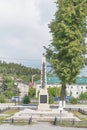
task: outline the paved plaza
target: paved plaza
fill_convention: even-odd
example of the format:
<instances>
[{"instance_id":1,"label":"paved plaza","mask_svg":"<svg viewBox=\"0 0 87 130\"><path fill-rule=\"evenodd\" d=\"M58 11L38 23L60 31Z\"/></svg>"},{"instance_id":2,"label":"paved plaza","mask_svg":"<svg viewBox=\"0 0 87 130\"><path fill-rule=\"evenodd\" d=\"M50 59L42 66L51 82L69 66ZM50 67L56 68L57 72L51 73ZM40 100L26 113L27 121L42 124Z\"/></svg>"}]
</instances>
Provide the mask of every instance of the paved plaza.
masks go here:
<instances>
[{"instance_id":1,"label":"paved plaza","mask_svg":"<svg viewBox=\"0 0 87 130\"><path fill-rule=\"evenodd\" d=\"M86 128L78 128L64 127L56 126L49 124L51 123L45 122L40 122L32 125L28 125L20 126L5 124L4 125L0 125L0 130L20 130L18 129L23 130L41 130L39 129L44 130L86 130Z\"/></svg>"}]
</instances>

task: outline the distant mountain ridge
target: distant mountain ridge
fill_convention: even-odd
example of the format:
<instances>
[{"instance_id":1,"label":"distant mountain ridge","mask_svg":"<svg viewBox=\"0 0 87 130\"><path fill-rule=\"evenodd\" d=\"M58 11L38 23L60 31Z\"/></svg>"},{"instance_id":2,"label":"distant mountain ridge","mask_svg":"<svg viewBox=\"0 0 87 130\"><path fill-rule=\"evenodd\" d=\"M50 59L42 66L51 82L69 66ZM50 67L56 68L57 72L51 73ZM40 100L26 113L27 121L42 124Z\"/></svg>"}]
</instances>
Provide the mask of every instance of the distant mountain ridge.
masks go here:
<instances>
[{"instance_id":1,"label":"distant mountain ridge","mask_svg":"<svg viewBox=\"0 0 87 130\"><path fill-rule=\"evenodd\" d=\"M23 65L14 63L7 63L4 61L2 62L0 62L0 76L7 75L11 75L17 78L19 78L28 82L30 82L32 79L32 75L36 75L35 79L37 80L40 75L41 72L40 69L36 68L27 67Z\"/></svg>"}]
</instances>

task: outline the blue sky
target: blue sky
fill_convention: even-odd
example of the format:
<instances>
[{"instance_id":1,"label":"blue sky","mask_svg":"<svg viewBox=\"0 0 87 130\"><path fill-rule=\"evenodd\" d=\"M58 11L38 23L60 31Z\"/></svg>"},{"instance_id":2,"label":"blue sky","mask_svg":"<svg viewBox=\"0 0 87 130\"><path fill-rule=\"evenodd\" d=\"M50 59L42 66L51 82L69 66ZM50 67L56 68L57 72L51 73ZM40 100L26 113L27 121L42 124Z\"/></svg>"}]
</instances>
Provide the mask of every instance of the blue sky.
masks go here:
<instances>
[{"instance_id":1,"label":"blue sky","mask_svg":"<svg viewBox=\"0 0 87 130\"><path fill-rule=\"evenodd\" d=\"M29 66L32 64L37 66L41 61L40 61L42 57L42 53L44 52L43 46L48 46L49 43L50 45L51 35L49 32L49 30L48 25L53 18L56 8L55 0L0 0L0 60L4 60L12 62L16 62L24 64L28 66Z\"/></svg>"}]
</instances>

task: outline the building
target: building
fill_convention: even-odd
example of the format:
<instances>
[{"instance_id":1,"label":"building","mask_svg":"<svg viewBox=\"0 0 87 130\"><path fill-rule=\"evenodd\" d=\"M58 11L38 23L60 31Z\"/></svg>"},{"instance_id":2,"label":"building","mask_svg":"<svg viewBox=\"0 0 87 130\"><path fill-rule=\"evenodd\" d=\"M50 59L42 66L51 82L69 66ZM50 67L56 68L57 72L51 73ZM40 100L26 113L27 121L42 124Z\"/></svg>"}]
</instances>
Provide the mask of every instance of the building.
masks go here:
<instances>
[{"instance_id":1,"label":"building","mask_svg":"<svg viewBox=\"0 0 87 130\"><path fill-rule=\"evenodd\" d=\"M18 94L22 97L26 95L28 95L29 87L29 85L22 82L18 82L18 85L17 86L19 90L20 94Z\"/></svg>"},{"instance_id":2,"label":"building","mask_svg":"<svg viewBox=\"0 0 87 130\"><path fill-rule=\"evenodd\" d=\"M80 94L86 92L87 92L87 77L79 77L76 79L76 83L74 84L68 85L67 83L66 89L67 95L70 96L70 95L76 98L79 97ZM61 80L57 77L47 77L47 88L50 87L60 87L61 85ZM41 86L41 82L42 81L38 80L36 86L36 87L38 90L38 92Z\"/></svg>"},{"instance_id":3,"label":"building","mask_svg":"<svg viewBox=\"0 0 87 130\"><path fill-rule=\"evenodd\" d=\"M57 87L61 85L61 80L57 77L47 77L46 81L47 79L47 88L50 87ZM41 80L38 80L37 83L37 87L39 87L40 89L41 85Z\"/></svg>"},{"instance_id":4,"label":"building","mask_svg":"<svg viewBox=\"0 0 87 130\"><path fill-rule=\"evenodd\" d=\"M79 77L76 79L76 83L75 84L67 85L66 90L68 95L70 95L76 98L79 97L80 94L86 92L87 92L87 77Z\"/></svg>"}]
</instances>

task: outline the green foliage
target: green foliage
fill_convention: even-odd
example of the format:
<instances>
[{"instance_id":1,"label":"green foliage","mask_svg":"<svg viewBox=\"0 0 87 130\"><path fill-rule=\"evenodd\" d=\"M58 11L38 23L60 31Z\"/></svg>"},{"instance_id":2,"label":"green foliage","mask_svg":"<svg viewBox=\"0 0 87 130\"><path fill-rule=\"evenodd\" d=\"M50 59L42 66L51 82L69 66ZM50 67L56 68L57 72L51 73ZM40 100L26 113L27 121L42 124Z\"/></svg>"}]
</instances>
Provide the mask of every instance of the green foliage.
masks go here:
<instances>
[{"instance_id":1,"label":"green foliage","mask_svg":"<svg viewBox=\"0 0 87 130\"><path fill-rule=\"evenodd\" d=\"M29 89L28 95L31 97L29 98L33 98L34 97L36 93L36 89L32 87L30 88Z\"/></svg>"},{"instance_id":2,"label":"green foliage","mask_svg":"<svg viewBox=\"0 0 87 130\"><path fill-rule=\"evenodd\" d=\"M12 90L6 90L4 93L4 94L8 99L13 98L11 97L15 95L15 92Z\"/></svg>"},{"instance_id":3,"label":"green foliage","mask_svg":"<svg viewBox=\"0 0 87 130\"><path fill-rule=\"evenodd\" d=\"M70 101L70 103L75 104L77 104L78 100L77 98L72 97Z\"/></svg>"},{"instance_id":4,"label":"green foliage","mask_svg":"<svg viewBox=\"0 0 87 130\"><path fill-rule=\"evenodd\" d=\"M11 98L13 96L18 95L18 92L17 87L14 86L14 83L17 82L17 78L18 79L26 83L29 82L33 81L32 80L32 75L36 74L35 79L34 77L34 81L37 81L40 77L40 73L41 73L39 69L35 69L23 66L20 64L21 65L12 63L6 63L5 61L1 62L0 60L0 76L2 77L3 81L1 86L0 87L0 92L2 92L2 93L5 97L6 98Z\"/></svg>"},{"instance_id":5,"label":"green foliage","mask_svg":"<svg viewBox=\"0 0 87 130\"><path fill-rule=\"evenodd\" d=\"M5 103L6 102L5 97L3 94L0 94L0 103Z\"/></svg>"},{"instance_id":6,"label":"green foliage","mask_svg":"<svg viewBox=\"0 0 87 130\"><path fill-rule=\"evenodd\" d=\"M50 86L48 89L49 98L49 102L51 105L54 101L53 97L54 93L52 90L53 90Z\"/></svg>"},{"instance_id":7,"label":"green foliage","mask_svg":"<svg viewBox=\"0 0 87 130\"><path fill-rule=\"evenodd\" d=\"M87 100L87 92L83 93L81 93L79 97L80 100Z\"/></svg>"},{"instance_id":8,"label":"green foliage","mask_svg":"<svg viewBox=\"0 0 87 130\"><path fill-rule=\"evenodd\" d=\"M35 79L35 81L39 79L40 77L40 70L36 68L35 69L30 67L26 67L20 64L11 63L7 63L3 61L4 62L0 62L0 74L1 76L6 75L13 76L16 80L17 78L23 80L25 82L30 82L32 79L32 75L36 74L34 81Z\"/></svg>"},{"instance_id":9,"label":"green foliage","mask_svg":"<svg viewBox=\"0 0 87 130\"><path fill-rule=\"evenodd\" d=\"M53 68L54 68L55 72L58 76L62 82L62 90L63 90L65 86L66 89L66 84L74 83L76 79L76 77L79 73L81 69L82 68L84 67L85 59L84 60L84 55L86 52L86 48L84 42L84 36L86 33L86 26L85 21L87 14L87 0L57 0L56 5L57 3L57 8L58 8L55 14L55 19L50 23L49 27L51 31L52 35L52 41L48 48L46 48L47 58ZM64 91L61 92L62 96L64 95L65 97Z\"/></svg>"},{"instance_id":10,"label":"green foliage","mask_svg":"<svg viewBox=\"0 0 87 130\"><path fill-rule=\"evenodd\" d=\"M60 97L61 87L49 87L48 90L49 95L50 93L54 96L56 96Z\"/></svg>"},{"instance_id":11,"label":"green foliage","mask_svg":"<svg viewBox=\"0 0 87 130\"><path fill-rule=\"evenodd\" d=\"M49 103L52 104L54 103L54 98L52 94L50 92L49 97Z\"/></svg>"},{"instance_id":12,"label":"green foliage","mask_svg":"<svg viewBox=\"0 0 87 130\"><path fill-rule=\"evenodd\" d=\"M4 97L10 98L14 95L15 91L14 93L14 84L15 80L10 76L4 76L3 79L3 83L1 87L2 87L2 93L6 96Z\"/></svg>"},{"instance_id":13,"label":"green foliage","mask_svg":"<svg viewBox=\"0 0 87 130\"><path fill-rule=\"evenodd\" d=\"M61 87L50 87L48 88L49 98L49 102L50 104L54 102L54 97L56 96L60 97Z\"/></svg>"},{"instance_id":14,"label":"green foliage","mask_svg":"<svg viewBox=\"0 0 87 130\"><path fill-rule=\"evenodd\" d=\"M30 102L30 97L27 95L26 94L23 98L23 103L25 104L29 104Z\"/></svg>"}]
</instances>

